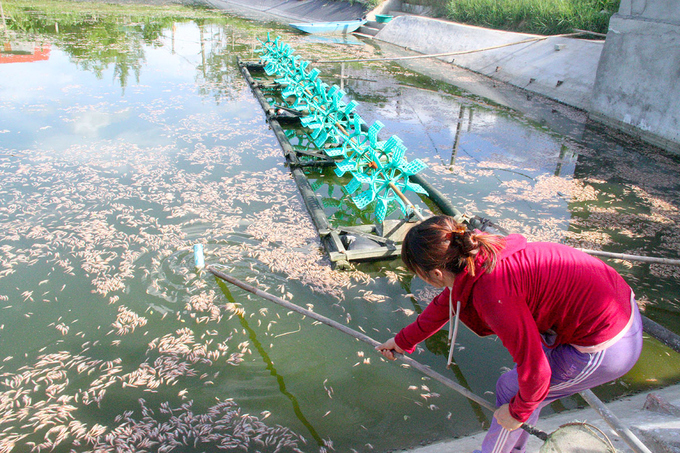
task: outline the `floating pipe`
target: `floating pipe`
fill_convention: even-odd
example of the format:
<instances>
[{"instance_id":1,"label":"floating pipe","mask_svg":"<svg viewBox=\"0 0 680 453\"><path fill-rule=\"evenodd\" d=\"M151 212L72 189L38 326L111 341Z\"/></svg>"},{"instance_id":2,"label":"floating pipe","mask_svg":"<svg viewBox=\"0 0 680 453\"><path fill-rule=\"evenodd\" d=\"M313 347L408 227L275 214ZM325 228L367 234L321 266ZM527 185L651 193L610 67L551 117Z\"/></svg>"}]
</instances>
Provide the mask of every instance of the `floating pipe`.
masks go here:
<instances>
[{"instance_id":1,"label":"floating pipe","mask_svg":"<svg viewBox=\"0 0 680 453\"><path fill-rule=\"evenodd\" d=\"M680 336L645 316L643 314L642 317L643 331L680 354Z\"/></svg>"}]
</instances>

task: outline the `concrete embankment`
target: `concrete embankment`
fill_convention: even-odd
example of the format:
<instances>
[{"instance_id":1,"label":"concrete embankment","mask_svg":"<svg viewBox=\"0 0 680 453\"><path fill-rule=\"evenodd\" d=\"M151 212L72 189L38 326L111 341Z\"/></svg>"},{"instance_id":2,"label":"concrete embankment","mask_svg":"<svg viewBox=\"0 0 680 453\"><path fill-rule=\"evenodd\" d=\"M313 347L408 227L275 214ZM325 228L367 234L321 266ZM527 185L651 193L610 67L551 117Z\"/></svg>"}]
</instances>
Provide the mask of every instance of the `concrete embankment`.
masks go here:
<instances>
[{"instance_id":1,"label":"concrete embankment","mask_svg":"<svg viewBox=\"0 0 680 453\"><path fill-rule=\"evenodd\" d=\"M680 4L675 0L622 0L619 13L612 17L606 41L578 39L561 36L539 36L480 28L421 16L399 15L377 33L376 38L424 54L459 53L438 58L456 65L586 111L592 118L675 154L680 154L680 105L677 101L680 87L680 74L677 70L680 59Z\"/></svg>"},{"instance_id":2,"label":"concrete embankment","mask_svg":"<svg viewBox=\"0 0 680 453\"><path fill-rule=\"evenodd\" d=\"M680 70L680 2L676 0L621 0L619 12L610 19L606 44L598 69L597 80L594 89L591 117L636 136L676 154L680 153Z\"/></svg>"},{"instance_id":3,"label":"concrete embankment","mask_svg":"<svg viewBox=\"0 0 680 453\"><path fill-rule=\"evenodd\" d=\"M437 57L443 60L484 75L545 96L584 110L589 110L598 64L603 47L603 41L579 40L562 37L550 37L493 30L419 16L402 15L396 17L377 33L376 39L394 44L425 54L456 53L460 54Z\"/></svg>"},{"instance_id":4,"label":"concrete embankment","mask_svg":"<svg viewBox=\"0 0 680 453\"><path fill-rule=\"evenodd\" d=\"M247 16L282 22L299 21L307 22L348 20L366 16L373 20L376 13L398 15L375 35L376 39L424 54L451 53L438 58L458 66L585 111L592 118L673 153L680 154L680 105L677 101L680 73L676 70L680 55L680 4L675 0L622 0L619 13L612 16L607 41L569 38L564 36L542 36L493 30L398 12L402 0L387 0L371 12L360 2L321 0L202 0L212 6Z\"/></svg>"}]
</instances>

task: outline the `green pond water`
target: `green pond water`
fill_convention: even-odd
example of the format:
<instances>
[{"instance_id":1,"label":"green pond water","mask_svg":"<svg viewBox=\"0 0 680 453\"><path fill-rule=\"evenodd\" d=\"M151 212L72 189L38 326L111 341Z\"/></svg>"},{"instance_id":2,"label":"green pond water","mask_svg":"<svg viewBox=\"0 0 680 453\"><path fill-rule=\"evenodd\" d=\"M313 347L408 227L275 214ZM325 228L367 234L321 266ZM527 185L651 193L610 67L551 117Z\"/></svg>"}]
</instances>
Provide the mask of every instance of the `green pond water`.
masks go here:
<instances>
[{"instance_id":1,"label":"green pond water","mask_svg":"<svg viewBox=\"0 0 680 453\"><path fill-rule=\"evenodd\" d=\"M235 276L383 341L420 313L436 291L406 272L398 260L355 265L349 272L332 269L261 108L236 66L236 58L254 59L253 50L271 29L307 58L375 54L375 44L353 45L320 43L272 24L259 24L205 10L59 2L28 3L3 1L6 25L0 57L0 395L0 451L278 451L391 451L468 434L488 426L490 414L417 371L384 361L371 348L335 330L285 310L194 269L192 246L204 243L207 264L218 264ZM368 124L380 119L385 137L396 133L408 147L407 157L429 163L423 175L463 211L478 214L531 238L611 251L678 258L680 251L680 162L653 149L585 124L578 112L573 113L574 131L564 136L527 117L390 63L319 65L324 81L341 84ZM423 343L414 358L492 401L496 378L513 363L496 338L479 338L463 328L453 370L445 369L446 331ZM610 261L633 286L649 317L680 334L679 268ZM627 376L594 391L606 399L679 381L680 356L647 337L641 360ZM373 218L345 201L330 171L308 171L334 224L371 223ZM583 401L572 399L553 404L545 413L578 407Z\"/></svg>"}]
</instances>

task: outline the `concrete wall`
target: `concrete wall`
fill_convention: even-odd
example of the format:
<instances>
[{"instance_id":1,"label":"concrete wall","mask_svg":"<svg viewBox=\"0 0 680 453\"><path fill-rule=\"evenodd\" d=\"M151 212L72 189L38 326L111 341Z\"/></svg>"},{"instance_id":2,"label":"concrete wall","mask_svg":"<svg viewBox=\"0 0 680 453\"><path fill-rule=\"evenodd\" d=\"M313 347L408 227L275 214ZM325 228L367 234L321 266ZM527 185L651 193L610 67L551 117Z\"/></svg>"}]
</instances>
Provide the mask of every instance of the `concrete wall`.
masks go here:
<instances>
[{"instance_id":1,"label":"concrete wall","mask_svg":"<svg viewBox=\"0 0 680 453\"><path fill-rule=\"evenodd\" d=\"M396 17L376 35L377 39L425 54L435 54L453 52L471 52L463 54L441 57L440 59L487 76L548 97L584 110L590 110L592 91L596 77L597 65L604 45L602 41L578 40L561 37L543 37L535 35L494 30L425 17L408 15ZM477 51L491 46L495 49ZM499 47L519 42L523 44Z\"/></svg>"},{"instance_id":2,"label":"concrete wall","mask_svg":"<svg viewBox=\"0 0 680 453\"><path fill-rule=\"evenodd\" d=\"M642 18L667 22L676 22L680 21L680 3L676 0L622 0L620 6L619 15Z\"/></svg>"},{"instance_id":3,"label":"concrete wall","mask_svg":"<svg viewBox=\"0 0 680 453\"><path fill-rule=\"evenodd\" d=\"M370 21L376 21L376 14L389 14L393 11L400 11L403 5L402 0L385 0L372 10L366 13L366 18Z\"/></svg>"},{"instance_id":4,"label":"concrete wall","mask_svg":"<svg viewBox=\"0 0 680 453\"><path fill-rule=\"evenodd\" d=\"M680 0L622 0L619 12L612 17L606 41L598 67L590 112L590 116L599 121L618 128L669 151L680 154Z\"/></svg>"}]
</instances>

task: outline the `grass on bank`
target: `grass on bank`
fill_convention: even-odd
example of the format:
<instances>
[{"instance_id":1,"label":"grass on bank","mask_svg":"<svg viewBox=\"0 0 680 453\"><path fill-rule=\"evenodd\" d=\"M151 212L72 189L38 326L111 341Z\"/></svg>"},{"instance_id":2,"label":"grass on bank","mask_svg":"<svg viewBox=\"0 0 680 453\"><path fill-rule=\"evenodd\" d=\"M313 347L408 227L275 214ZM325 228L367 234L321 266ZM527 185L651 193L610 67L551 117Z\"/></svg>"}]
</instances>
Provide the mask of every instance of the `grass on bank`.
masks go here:
<instances>
[{"instance_id":1,"label":"grass on bank","mask_svg":"<svg viewBox=\"0 0 680 453\"><path fill-rule=\"evenodd\" d=\"M576 29L587 30L606 34L610 17L619 9L620 0L409 0L408 3L428 6L432 7L435 16L458 22L490 28L519 32L547 35L569 33Z\"/></svg>"}]
</instances>

